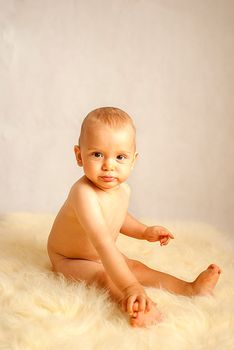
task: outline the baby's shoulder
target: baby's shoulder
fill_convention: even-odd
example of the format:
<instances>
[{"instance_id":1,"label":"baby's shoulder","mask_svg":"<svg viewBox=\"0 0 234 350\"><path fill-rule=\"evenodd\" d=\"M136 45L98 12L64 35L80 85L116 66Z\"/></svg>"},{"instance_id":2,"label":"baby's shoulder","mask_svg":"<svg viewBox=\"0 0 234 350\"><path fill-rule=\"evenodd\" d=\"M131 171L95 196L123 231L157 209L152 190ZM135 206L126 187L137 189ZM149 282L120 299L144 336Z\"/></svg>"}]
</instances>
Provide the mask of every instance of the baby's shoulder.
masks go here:
<instances>
[{"instance_id":1,"label":"baby's shoulder","mask_svg":"<svg viewBox=\"0 0 234 350\"><path fill-rule=\"evenodd\" d=\"M87 180L83 177L82 178L75 182L71 188L69 193L68 197L72 202L75 198L76 202L77 202L78 199L82 200L82 198L86 199L90 197L90 196L95 197L96 197L96 194L93 188Z\"/></svg>"},{"instance_id":2,"label":"baby's shoulder","mask_svg":"<svg viewBox=\"0 0 234 350\"><path fill-rule=\"evenodd\" d=\"M87 189L91 188L90 181L84 176L83 176L72 185L71 190L72 191L80 190L84 188Z\"/></svg>"}]
</instances>

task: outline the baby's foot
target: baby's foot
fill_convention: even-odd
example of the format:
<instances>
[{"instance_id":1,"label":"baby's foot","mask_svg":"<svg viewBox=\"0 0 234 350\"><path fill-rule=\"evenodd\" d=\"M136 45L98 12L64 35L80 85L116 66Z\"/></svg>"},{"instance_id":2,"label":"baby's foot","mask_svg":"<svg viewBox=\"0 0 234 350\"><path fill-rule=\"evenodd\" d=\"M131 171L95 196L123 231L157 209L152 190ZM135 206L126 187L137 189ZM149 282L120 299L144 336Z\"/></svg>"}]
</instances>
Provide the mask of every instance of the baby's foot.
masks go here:
<instances>
[{"instance_id":1,"label":"baby's foot","mask_svg":"<svg viewBox=\"0 0 234 350\"><path fill-rule=\"evenodd\" d=\"M134 312L133 315L130 319L130 324L134 327L148 327L158 323L158 322L162 321L162 315L155 305L154 304L150 310L151 311L147 311L143 312L143 311L138 312L138 302L135 302L133 308Z\"/></svg>"},{"instance_id":2,"label":"baby's foot","mask_svg":"<svg viewBox=\"0 0 234 350\"><path fill-rule=\"evenodd\" d=\"M194 294L203 295L212 294L212 292L218 280L221 273L221 269L216 265L215 264L211 264L206 270L202 272L192 284L193 288Z\"/></svg>"}]
</instances>

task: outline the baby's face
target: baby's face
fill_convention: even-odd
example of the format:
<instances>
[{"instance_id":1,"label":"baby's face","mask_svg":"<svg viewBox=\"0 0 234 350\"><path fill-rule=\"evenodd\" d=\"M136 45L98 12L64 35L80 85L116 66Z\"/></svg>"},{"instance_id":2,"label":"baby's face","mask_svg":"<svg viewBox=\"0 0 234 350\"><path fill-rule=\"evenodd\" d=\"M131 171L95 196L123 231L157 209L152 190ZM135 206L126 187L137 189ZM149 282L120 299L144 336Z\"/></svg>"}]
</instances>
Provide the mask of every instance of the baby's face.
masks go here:
<instances>
[{"instance_id":1,"label":"baby's face","mask_svg":"<svg viewBox=\"0 0 234 350\"><path fill-rule=\"evenodd\" d=\"M77 145L75 151L77 159L79 165L83 166L85 174L89 180L93 182L98 187L105 190L117 189L119 185L127 179L133 167L137 154L135 151L135 137L134 132L131 126L127 125L121 128L116 128L114 129L100 123L95 122L88 125L81 139L80 149Z\"/></svg>"}]
</instances>

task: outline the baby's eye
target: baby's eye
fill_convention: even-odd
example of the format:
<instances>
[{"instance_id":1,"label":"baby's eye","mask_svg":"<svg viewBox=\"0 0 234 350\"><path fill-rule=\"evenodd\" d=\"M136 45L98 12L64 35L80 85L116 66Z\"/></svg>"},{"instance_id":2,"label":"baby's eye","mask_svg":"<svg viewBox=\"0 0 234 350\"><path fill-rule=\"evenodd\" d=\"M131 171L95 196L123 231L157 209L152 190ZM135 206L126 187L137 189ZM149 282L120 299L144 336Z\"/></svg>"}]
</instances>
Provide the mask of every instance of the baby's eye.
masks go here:
<instances>
[{"instance_id":1,"label":"baby's eye","mask_svg":"<svg viewBox=\"0 0 234 350\"><path fill-rule=\"evenodd\" d=\"M122 160L126 159L126 156L124 155L118 155L117 158L118 160Z\"/></svg>"},{"instance_id":2,"label":"baby's eye","mask_svg":"<svg viewBox=\"0 0 234 350\"><path fill-rule=\"evenodd\" d=\"M99 152L95 152L94 151L93 156L97 158L101 158L102 156L103 155Z\"/></svg>"}]
</instances>

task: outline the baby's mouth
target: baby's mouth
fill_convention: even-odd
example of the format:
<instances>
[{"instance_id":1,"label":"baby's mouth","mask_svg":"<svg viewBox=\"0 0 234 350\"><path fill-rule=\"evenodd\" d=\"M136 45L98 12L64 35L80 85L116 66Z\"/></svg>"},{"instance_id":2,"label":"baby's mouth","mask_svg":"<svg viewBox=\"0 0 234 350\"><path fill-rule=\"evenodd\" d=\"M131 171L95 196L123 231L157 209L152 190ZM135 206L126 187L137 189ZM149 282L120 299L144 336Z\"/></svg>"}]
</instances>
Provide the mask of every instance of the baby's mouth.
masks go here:
<instances>
[{"instance_id":1,"label":"baby's mouth","mask_svg":"<svg viewBox=\"0 0 234 350\"><path fill-rule=\"evenodd\" d=\"M116 180L116 177L110 176L100 176L101 179L106 182L112 182Z\"/></svg>"}]
</instances>

